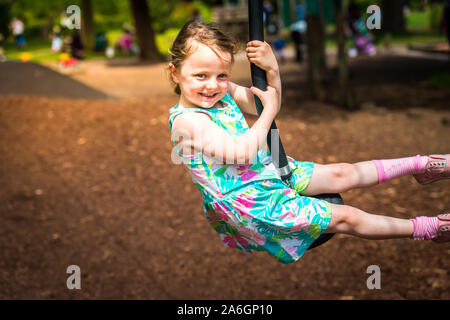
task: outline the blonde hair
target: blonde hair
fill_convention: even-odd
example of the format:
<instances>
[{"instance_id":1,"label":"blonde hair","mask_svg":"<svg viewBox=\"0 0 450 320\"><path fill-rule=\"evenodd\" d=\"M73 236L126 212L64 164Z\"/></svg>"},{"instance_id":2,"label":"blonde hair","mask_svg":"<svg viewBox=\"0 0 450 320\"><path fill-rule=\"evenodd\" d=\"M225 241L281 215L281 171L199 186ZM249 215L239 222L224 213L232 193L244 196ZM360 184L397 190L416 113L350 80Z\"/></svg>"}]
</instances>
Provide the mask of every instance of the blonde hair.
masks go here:
<instances>
[{"instance_id":1,"label":"blonde hair","mask_svg":"<svg viewBox=\"0 0 450 320\"><path fill-rule=\"evenodd\" d=\"M195 19L187 22L180 31L169 50L170 58L170 62L169 66L172 66L176 69L180 67L182 63L192 52L195 48L192 43L199 42L212 48L217 47L224 52L227 52L231 54L232 62L234 61L233 56L237 50L237 42L228 35L212 24L205 23L200 20ZM169 77L174 86L174 91L179 95L181 91L178 84L174 83L172 77Z\"/></svg>"}]
</instances>

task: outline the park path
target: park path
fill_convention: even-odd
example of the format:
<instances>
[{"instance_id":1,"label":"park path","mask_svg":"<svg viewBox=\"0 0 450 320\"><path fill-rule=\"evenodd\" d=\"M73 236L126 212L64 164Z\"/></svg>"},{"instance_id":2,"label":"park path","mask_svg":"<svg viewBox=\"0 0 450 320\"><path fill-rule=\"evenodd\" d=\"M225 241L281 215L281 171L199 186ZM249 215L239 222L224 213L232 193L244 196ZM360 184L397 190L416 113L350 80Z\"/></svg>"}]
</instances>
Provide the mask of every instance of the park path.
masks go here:
<instances>
[{"instance_id":1,"label":"park path","mask_svg":"<svg viewBox=\"0 0 450 320\"><path fill-rule=\"evenodd\" d=\"M126 59L104 60L95 60L82 61L76 68L63 70L55 63L47 63L47 66L56 71L65 73L84 84L117 99L130 100L169 96L175 96L169 80L166 62L151 64L141 63L132 57ZM250 72L250 67L242 53L236 55L236 61L233 67L233 80L242 83L249 85L248 80Z\"/></svg>"}]
</instances>

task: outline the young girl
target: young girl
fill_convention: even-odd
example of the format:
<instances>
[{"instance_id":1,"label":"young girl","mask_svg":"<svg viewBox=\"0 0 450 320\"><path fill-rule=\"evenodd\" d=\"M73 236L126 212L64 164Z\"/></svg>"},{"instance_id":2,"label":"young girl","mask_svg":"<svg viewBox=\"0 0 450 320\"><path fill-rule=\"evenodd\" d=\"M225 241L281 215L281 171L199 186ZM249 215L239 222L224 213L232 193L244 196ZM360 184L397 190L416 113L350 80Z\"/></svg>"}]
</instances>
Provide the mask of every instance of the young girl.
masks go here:
<instances>
[{"instance_id":1,"label":"young girl","mask_svg":"<svg viewBox=\"0 0 450 320\"><path fill-rule=\"evenodd\" d=\"M315 240L323 233L345 233L368 239L388 239L393 238L432 239L437 242L445 242L450 240L450 213L442 214L436 217L418 217L414 219L402 219L370 214L351 206L332 204L309 196L325 193L339 193L354 188L371 186L407 174L413 174L419 183L423 184L450 177L450 155L417 156L408 158L322 165L288 158L293 174L291 178L294 190L285 185L272 161L265 142L270 126L280 109L281 95L281 83L277 61L269 45L260 41L249 41L246 50L249 61L266 71L268 87L267 91L239 86L229 81L235 47L234 43L217 28L199 21L190 21L182 29L173 44L171 51L170 74L175 86L175 92L180 95L179 103L170 110L169 122L175 149L202 195L204 212L210 225L218 232L226 246L249 252L265 250L282 262L289 263L298 260ZM264 107L263 112L250 129L241 112L257 115L254 94L259 97Z\"/></svg>"}]
</instances>

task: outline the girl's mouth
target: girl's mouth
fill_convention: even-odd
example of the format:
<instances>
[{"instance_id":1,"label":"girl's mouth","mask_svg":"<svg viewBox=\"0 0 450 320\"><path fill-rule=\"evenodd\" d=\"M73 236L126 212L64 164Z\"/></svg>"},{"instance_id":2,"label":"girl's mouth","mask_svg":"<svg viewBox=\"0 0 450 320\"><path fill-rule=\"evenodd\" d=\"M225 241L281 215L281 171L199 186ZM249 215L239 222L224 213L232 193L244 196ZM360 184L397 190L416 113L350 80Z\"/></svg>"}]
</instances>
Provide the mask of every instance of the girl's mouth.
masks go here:
<instances>
[{"instance_id":1,"label":"girl's mouth","mask_svg":"<svg viewBox=\"0 0 450 320\"><path fill-rule=\"evenodd\" d=\"M212 94L208 94L200 93L201 96L207 99L212 99L216 97L217 95L217 93Z\"/></svg>"}]
</instances>

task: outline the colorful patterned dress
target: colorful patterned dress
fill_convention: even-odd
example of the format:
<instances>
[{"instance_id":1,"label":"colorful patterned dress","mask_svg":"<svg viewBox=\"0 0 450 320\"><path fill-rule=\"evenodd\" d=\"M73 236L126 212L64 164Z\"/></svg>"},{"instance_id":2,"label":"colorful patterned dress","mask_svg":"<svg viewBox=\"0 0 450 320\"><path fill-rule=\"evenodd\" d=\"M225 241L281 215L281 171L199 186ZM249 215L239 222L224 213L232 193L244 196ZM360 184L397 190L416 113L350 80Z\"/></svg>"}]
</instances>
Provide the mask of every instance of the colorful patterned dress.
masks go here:
<instances>
[{"instance_id":1,"label":"colorful patterned dress","mask_svg":"<svg viewBox=\"0 0 450 320\"><path fill-rule=\"evenodd\" d=\"M312 243L324 232L330 222L331 210L328 202L314 198L300 195L310 181L314 164L310 162L298 161L288 156L288 161L293 173L291 179L295 189L291 189L283 183L279 174L271 159L270 153L260 148L253 161L244 165L228 164L200 152L193 154L182 154L174 142L174 153L178 155L203 196L203 209L209 223L219 234L225 246L239 249L247 253L254 251L267 251L283 263L289 263L298 260ZM229 93L221 100L222 106L209 109L199 108L185 108L178 104L170 109L169 125L171 132L174 118L183 112L202 112L208 114L214 122L234 136L242 136L249 128L242 113Z\"/></svg>"}]
</instances>

